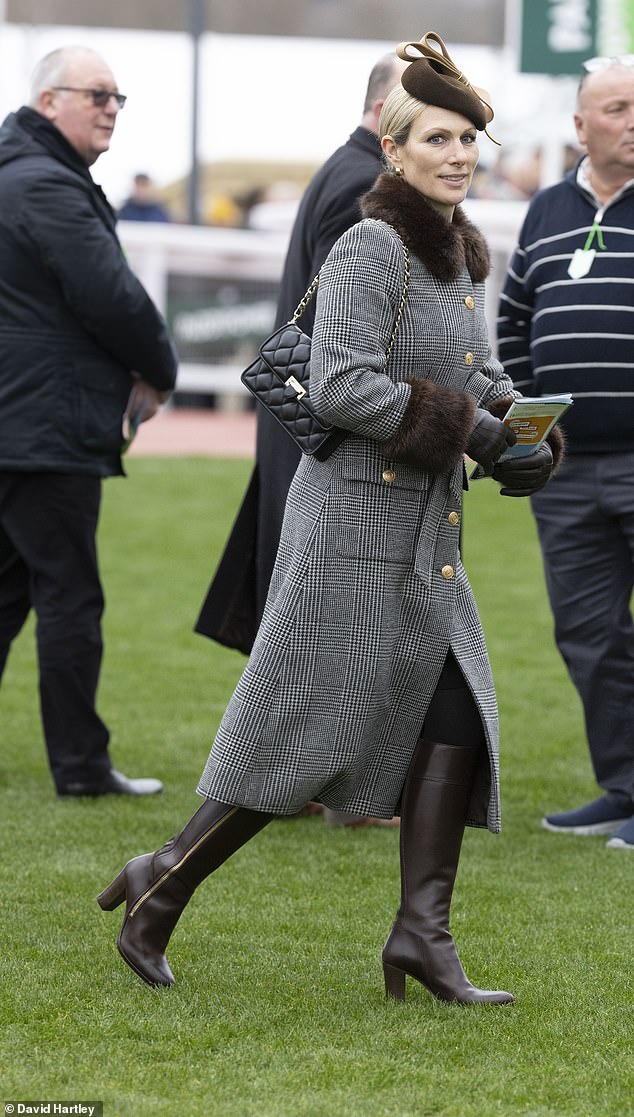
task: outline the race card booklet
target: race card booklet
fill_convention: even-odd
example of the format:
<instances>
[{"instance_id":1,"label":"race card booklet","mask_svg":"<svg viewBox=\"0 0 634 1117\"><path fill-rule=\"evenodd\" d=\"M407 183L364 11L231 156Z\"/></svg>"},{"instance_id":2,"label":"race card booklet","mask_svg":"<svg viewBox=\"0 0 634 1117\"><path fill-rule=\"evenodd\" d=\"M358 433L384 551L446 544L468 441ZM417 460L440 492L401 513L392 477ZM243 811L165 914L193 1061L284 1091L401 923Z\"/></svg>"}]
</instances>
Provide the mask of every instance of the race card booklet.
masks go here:
<instances>
[{"instance_id":1,"label":"race card booklet","mask_svg":"<svg viewBox=\"0 0 634 1117\"><path fill-rule=\"evenodd\" d=\"M517 436L517 442L500 456L499 461L526 456L538 450L552 428L574 402L570 394L565 393L551 396L534 397L522 397L515 400L504 417L503 422L511 426ZM469 475L470 479L479 479L486 476L478 463L473 463L473 467Z\"/></svg>"}]
</instances>

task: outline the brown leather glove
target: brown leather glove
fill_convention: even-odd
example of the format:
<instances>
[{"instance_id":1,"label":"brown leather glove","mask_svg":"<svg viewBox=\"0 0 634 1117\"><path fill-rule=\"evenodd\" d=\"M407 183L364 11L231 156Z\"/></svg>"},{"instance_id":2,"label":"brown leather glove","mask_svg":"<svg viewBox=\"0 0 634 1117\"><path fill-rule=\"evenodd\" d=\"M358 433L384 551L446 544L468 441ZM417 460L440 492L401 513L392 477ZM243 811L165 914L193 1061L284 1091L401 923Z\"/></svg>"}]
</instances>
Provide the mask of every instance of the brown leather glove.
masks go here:
<instances>
[{"instance_id":1,"label":"brown leather glove","mask_svg":"<svg viewBox=\"0 0 634 1117\"><path fill-rule=\"evenodd\" d=\"M512 429L493 416L488 410L477 407L474 422L466 449L467 455L481 466L486 475L490 476L494 465L500 455L517 441L515 433Z\"/></svg>"},{"instance_id":2,"label":"brown leather glove","mask_svg":"<svg viewBox=\"0 0 634 1117\"><path fill-rule=\"evenodd\" d=\"M494 479L502 484L501 495L516 497L529 496L543 488L550 478L553 470L553 454L549 442L544 442L540 448L532 454L495 463L492 474Z\"/></svg>"}]
</instances>

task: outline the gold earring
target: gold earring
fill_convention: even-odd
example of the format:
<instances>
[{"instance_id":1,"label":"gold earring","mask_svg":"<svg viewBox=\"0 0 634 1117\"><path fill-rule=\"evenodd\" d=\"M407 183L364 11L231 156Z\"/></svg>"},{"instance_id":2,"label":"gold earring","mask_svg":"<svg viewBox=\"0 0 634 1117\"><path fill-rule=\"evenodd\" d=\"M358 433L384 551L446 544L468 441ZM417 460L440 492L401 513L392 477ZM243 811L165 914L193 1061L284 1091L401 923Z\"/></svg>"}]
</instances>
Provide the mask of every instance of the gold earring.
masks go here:
<instances>
[{"instance_id":1,"label":"gold earring","mask_svg":"<svg viewBox=\"0 0 634 1117\"><path fill-rule=\"evenodd\" d=\"M403 171L401 167L395 165L393 169L394 169L394 174L398 177L402 177L403 175Z\"/></svg>"}]
</instances>

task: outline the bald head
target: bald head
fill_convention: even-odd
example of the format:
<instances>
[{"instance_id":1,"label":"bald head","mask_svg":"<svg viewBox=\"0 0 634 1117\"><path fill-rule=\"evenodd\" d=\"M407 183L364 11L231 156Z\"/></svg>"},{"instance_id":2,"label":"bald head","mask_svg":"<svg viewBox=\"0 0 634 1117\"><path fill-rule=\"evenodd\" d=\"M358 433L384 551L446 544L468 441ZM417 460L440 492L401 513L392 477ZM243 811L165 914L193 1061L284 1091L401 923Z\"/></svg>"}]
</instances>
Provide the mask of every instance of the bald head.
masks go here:
<instances>
[{"instance_id":1,"label":"bald head","mask_svg":"<svg viewBox=\"0 0 634 1117\"><path fill-rule=\"evenodd\" d=\"M104 65L103 60L99 54L91 49L80 46L69 46L54 50L39 61L33 72L31 80L29 105L33 108L37 108L38 99L43 92L56 86L67 84L73 84L73 73L78 68L83 68L87 65Z\"/></svg>"},{"instance_id":2,"label":"bald head","mask_svg":"<svg viewBox=\"0 0 634 1117\"><path fill-rule=\"evenodd\" d=\"M374 66L370 74L366 95L362 120L363 126L378 134L378 122L383 103L387 95L394 86L398 84L402 73L409 63L399 59L393 51L382 57Z\"/></svg>"},{"instance_id":3,"label":"bald head","mask_svg":"<svg viewBox=\"0 0 634 1117\"><path fill-rule=\"evenodd\" d=\"M574 121L579 141L587 150L592 168L593 184L600 183L603 189L603 197L608 198L634 176L634 68L616 63L584 75L579 87Z\"/></svg>"}]
</instances>

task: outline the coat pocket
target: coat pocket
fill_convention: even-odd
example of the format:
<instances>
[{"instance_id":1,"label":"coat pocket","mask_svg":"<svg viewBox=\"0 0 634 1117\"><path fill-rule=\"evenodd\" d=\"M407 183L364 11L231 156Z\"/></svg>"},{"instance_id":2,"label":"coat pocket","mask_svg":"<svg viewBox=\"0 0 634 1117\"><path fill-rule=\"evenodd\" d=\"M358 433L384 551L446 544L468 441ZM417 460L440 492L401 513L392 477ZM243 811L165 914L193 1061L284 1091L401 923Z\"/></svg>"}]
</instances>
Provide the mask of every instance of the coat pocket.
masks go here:
<instances>
[{"instance_id":1,"label":"coat pocket","mask_svg":"<svg viewBox=\"0 0 634 1117\"><path fill-rule=\"evenodd\" d=\"M77 392L77 433L80 444L87 450L105 452L119 452L123 444L122 422L131 386L130 376L123 370L114 370L91 365L90 369L82 368L75 368L75 377Z\"/></svg>"},{"instance_id":2,"label":"coat pocket","mask_svg":"<svg viewBox=\"0 0 634 1117\"><path fill-rule=\"evenodd\" d=\"M341 557L360 559L368 563L397 564L413 565L426 507L428 491L421 483L417 488L402 483L398 485L394 469L385 469L388 479L379 483L348 478L337 483L331 491L335 525L334 551Z\"/></svg>"}]
</instances>

